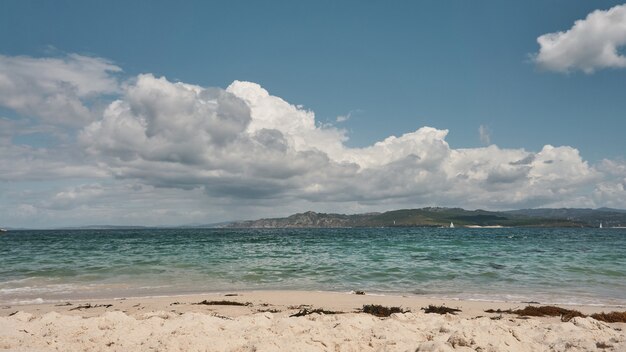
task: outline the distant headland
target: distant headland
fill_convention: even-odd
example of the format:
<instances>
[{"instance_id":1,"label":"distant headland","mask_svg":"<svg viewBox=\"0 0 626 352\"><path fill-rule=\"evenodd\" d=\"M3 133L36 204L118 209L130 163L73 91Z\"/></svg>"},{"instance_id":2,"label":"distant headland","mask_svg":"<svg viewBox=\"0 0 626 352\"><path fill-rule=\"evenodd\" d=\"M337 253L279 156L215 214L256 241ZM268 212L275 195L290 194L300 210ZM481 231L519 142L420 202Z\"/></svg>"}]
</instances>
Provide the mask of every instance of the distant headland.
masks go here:
<instances>
[{"instance_id":1,"label":"distant headland","mask_svg":"<svg viewBox=\"0 0 626 352\"><path fill-rule=\"evenodd\" d=\"M592 209L582 209L568 208L552 209L548 208L538 209L526 209L506 211L468 210L458 208L426 207L428 208L395 210L379 213L367 213L350 215L329 213L319 213L311 211L296 214L282 218L267 218L255 220L239 221L223 224L219 227L234 228L331 228L354 227L451 227L482 228L517 227L601 227L606 228L626 226L626 210L606 208Z\"/></svg>"}]
</instances>

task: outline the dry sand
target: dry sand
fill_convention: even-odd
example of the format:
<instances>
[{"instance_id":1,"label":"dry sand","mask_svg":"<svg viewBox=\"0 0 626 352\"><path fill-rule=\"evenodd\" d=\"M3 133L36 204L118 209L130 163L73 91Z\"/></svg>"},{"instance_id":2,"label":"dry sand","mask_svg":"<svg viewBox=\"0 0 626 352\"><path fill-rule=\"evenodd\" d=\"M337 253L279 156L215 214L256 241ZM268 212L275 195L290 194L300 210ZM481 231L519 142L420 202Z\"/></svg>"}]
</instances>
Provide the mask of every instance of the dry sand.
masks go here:
<instances>
[{"instance_id":1,"label":"dry sand","mask_svg":"<svg viewBox=\"0 0 626 352\"><path fill-rule=\"evenodd\" d=\"M186 296L77 301L65 303L10 306L0 306L0 350L29 351L320 351L604 351L626 351L626 324L618 323L608 324L589 318L577 318L562 323L558 317L522 319L512 315L487 314L483 311L490 308L523 308L526 304L445 300L419 297L360 295L342 293L286 291L257 291L253 292L238 292L235 296L222 293ZM387 306L399 306L412 312L381 318L357 312L365 304L379 304ZM426 314L420 309L430 304L443 305L463 310L457 315ZM342 314L315 314L299 317L289 317L303 308L346 312ZM587 314L618 309L614 307L564 306L569 309L577 309ZM204 300L213 301L227 300L251 304L244 306L208 305L193 304ZM96 308L81 308L88 304Z\"/></svg>"}]
</instances>

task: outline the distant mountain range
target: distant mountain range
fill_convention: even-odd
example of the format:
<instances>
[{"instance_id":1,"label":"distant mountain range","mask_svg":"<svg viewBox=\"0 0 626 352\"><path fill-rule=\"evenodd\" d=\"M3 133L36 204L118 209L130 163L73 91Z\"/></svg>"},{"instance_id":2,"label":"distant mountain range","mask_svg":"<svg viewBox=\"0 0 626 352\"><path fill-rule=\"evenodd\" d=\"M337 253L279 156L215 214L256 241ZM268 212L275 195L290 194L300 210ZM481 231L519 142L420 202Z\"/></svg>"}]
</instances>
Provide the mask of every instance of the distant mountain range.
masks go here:
<instances>
[{"instance_id":1,"label":"distant mountain range","mask_svg":"<svg viewBox=\"0 0 626 352\"><path fill-rule=\"evenodd\" d=\"M207 224L190 224L179 226L135 226L97 225L74 227L62 227L54 229L73 230L106 230L110 229L121 230L132 230L162 228L178 229L189 228L330 228L353 227L449 227L452 222L457 227L598 227L602 224L604 228L617 227L626 227L626 210L607 208L590 209L568 208L557 208L526 209L506 211L467 210L458 208L428 207L419 209L404 209L385 212L366 213L349 215L343 214L308 212L295 214L284 218L269 218L254 220L223 222ZM19 228L5 228L10 231L17 230L26 230Z\"/></svg>"},{"instance_id":2,"label":"distant mountain range","mask_svg":"<svg viewBox=\"0 0 626 352\"><path fill-rule=\"evenodd\" d=\"M458 208L427 207L429 208L395 210L382 213L368 213L351 215L319 213L311 211L297 214L282 218L271 218L255 220L231 222L220 226L230 228L329 228L352 227L404 227L408 226L421 227L448 227L452 223L457 227L599 227L601 222L605 228L626 226L626 210L605 208L593 209L574 209L570 208L554 209L527 209L508 211L467 210Z\"/></svg>"}]
</instances>

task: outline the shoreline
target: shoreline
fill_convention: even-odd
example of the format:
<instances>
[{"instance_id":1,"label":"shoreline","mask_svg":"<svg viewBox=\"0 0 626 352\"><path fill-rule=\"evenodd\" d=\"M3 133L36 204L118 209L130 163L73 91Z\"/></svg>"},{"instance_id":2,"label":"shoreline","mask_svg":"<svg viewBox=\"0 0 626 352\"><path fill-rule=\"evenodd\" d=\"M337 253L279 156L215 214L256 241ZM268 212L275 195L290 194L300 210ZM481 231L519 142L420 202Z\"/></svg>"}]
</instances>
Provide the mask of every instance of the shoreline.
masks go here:
<instances>
[{"instance_id":1,"label":"shoreline","mask_svg":"<svg viewBox=\"0 0 626 352\"><path fill-rule=\"evenodd\" d=\"M234 291L211 294L87 300L0 307L0 349L41 350L133 350L262 351L285 350L323 351L346 350L373 351L386 350L435 351L472 350L494 351L545 350L550 346L555 350L594 350L601 346L611 346L603 349L618 351L626 348L626 323L604 323L591 318L576 317L564 323L559 317L522 317L511 314L487 313L487 309L520 309L530 304L437 299L417 296L399 296L309 291ZM387 307L400 307L403 312L381 317L361 312L364 305L381 305ZM613 307L597 306L567 306L586 314L614 311ZM428 314L422 309L430 305L461 309L455 314ZM323 314L292 315L320 309Z\"/></svg>"},{"instance_id":2,"label":"shoreline","mask_svg":"<svg viewBox=\"0 0 626 352\"><path fill-rule=\"evenodd\" d=\"M276 293L288 292L296 294L301 293L309 293L356 296L355 291L295 289L260 289L223 289L211 291L184 291L176 293L169 291L160 293L134 294L127 295L115 293L105 295L83 296L74 296L70 295L63 297L56 296L52 298L46 296L22 300L0 301L0 306L30 306L53 305L66 302L138 300L164 299L184 297L216 296L233 293L240 295L248 294L253 296ZM379 297L400 298L419 301L454 302L474 302L478 303L515 305L530 304L552 305L572 307L593 307L626 310L626 302L619 301L615 302L603 302L598 299L595 303L593 298L588 298L591 302L578 302L574 300L558 300L556 295L528 297L521 296L517 299L499 298L503 296L512 296L512 294L486 295L475 293L473 297L461 295L416 293L396 291L364 291L367 297ZM578 296L566 296L574 299Z\"/></svg>"},{"instance_id":3,"label":"shoreline","mask_svg":"<svg viewBox=\"0 0 626 352\"><path fill-rule=\"evenodd\" d=\"M79 305L92 303L100 305L105 304L113 304L113 311L129 308L129 304L134 305L138 303L159 310L174 302L183 303L189 305L206 299L240 301L247 299L252 307L269 305L280 307L287 311L289 306L309 305L317 308L355 311L365 304L374 304L398 306L416 311L430 304L447 306L461 309L461 317L469 313L478 315L483 314L485 309L511 309L522 308L528 305L552 305L561 306L580 311L586 314L591 314L611 310L624 310L626 305L564 303L557 304L535 301L509 301L474 299L466 299L395 293L391 294L374 292L366 292L357 295L354 291L350 292L311 290L234 290L228 291L141 296L87 298L44 300L37 302L11 303L3 302L0 306L0 316L7 316L7 311L22 311L30 313L40 313L44 314L53 311L67 311L58 307L67 307L72 308ZM194 308L185 311L196 311ZM222 306L215 306L218 310ZM133 313L133 309L128 310Z\"/></svg>"}]
</instances>

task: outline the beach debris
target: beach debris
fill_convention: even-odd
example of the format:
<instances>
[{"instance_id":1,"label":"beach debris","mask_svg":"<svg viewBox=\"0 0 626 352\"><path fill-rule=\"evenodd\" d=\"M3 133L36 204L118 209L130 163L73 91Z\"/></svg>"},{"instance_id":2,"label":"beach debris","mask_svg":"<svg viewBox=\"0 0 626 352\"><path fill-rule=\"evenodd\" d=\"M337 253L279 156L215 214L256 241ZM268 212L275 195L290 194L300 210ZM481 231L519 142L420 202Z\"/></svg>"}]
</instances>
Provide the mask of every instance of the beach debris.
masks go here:
<instances>
[{"instance_id":1,"label":"beach debris","mask_svg":"<svg viewBox=\"0 0 626 352\"><path fill-rule=\"evenodd\" d=\"M570 320L575 317L585 317L580 311L566 309L554 306L528 306L523 309L513 313L523 316L561 316L561 320L565 322Z\"/></svg>"},{"instance_id":2,"label":"beach debris","mask_svg":"<svg viewBox=\"0 0 626 352\"><path fill-rule=\"evenodd\" d=\"M497 313L501 314L505 313L508 314L512 314L512 310L511 309L505 310L498 309L496 310L492 309L488 309L483 312L490 313Z\"/></svg>"},{"instance_id":3,"label":"beach debris","mask_svg":"<svg viewBox=\"0 0 626 352\"><path fill-rule=\"evenodd\" d=\"M596 345L597 348L601 349L605 349L612 348L613 346L603 342L597 342Z\"/></svg>"},{"instance_id":4,"label":"beach debris","mask_svg":"<svg viewBox=\"0 0 626 352\"><path fill-rule=\"evenodd\" d=\"M397 313L406 313L411 311L409 310L404 310L400 307L387 307L380 305L369 304L371 305L363 305L361 312L374 315L378 317L388 317L392 314Z\"/></svg>"},{"instance_id":5,"label":"beach debris","mask_svg":"<svg viewBox=\"0 0 626 352\"><path fill-rule=\"evenodd\" d=\"M62 306L72 306L73 304L69 302L65 302L65 303L56 304L55 306L59 307Z\"/></svg>"},{"instance_id":6,"label":"beach debris","mask_svg":"<svg viewBox=\"0 0 626 352\"><path fill-rule=\"evenodd\" d=\"M233 320L233 318L226 316L218 314L212 314L213 317L215 317L225 320Z\"/></svg>"},{"instance_id":7,"label":"beach debris","mask_svg":"<svg viewBox=\"0 0 626 352\"><path fill-rule=\"evenodd\" d=\"M461 312L461 310L459 309L442 306L429 305L428 307L422 308L420 309L422 310L426 313L434 313L443 315L444 314L449 314L456 315L457 312Z\"/></svg>"},{"instance_id":8,"label":"beach debris","mask_svg":"<svg viewBox=\"0 0 626 352\"><path fill-rule=\"evenodd\" d=\"M170 306L175 305L179 305L182 303L178 302L174 302L170 304Z\"/></svg>"},{"instance_id":9,"label":"beach debris","mask_svg":"<svg viewBox=\"0 0 626 352\"><path fill-rule=\"evenodd\" d=\"M302 304L298 306L293 305L289 306L288 305L288 309L303 309L310 308L313 306L306 304Z\"/></svg>"},{"instance_id":10,"label":"beach debris","mask_svg":"<svg viewBox=\"0 0 626 352\"><path fill-rule=\"evenodd\" d=\"M626 323L626 311L622 312L621 312L613 311L615 312L605 313L604 312L592 314L591 317L597 320L610 323Z\"/></svg>"},{"instance_id":11,"label":"beach debris","mask_svg":"<svg viewBox=\"0 0 626 352\"><path fill-rule=\"evenodd\" d=\"M229 301L224 300L220 301L213 301L203 300L203 301L196 303L192 303L195 305L218 305L239 306L250 306L253 304L249 302L241 303L243 302Z\"/></svg>"},{"instance_id":12,"label":"beach debris","mask_svg":"<svg viewBox=\"0 0 626 352\"><path fill-rule=\"evenodd\" d=\"M263 313L267 312L272 313L280 313L281 311L281 310L273 308L268 308L270 309L260 309L256 311L259 313Z\"/></svg>"},{"instance_id":13,"label":"beach debris","mask_svg":"<svg viewBox=\"0 0 626 352\"><path fill-rule=\"evenodd\" d=\"M595 313L588 316L579 311L562 308L554 306L528 306L523 309L511 310L513 309L503 310L499 309L495 310L491 309L484 311L487 313L510 314L514 314L527 317L530 316L540 317L547 316L561 316L561 321L566 322L570 321L573 317L590 317L596 320L611 323L618 323L616 322L626 323L626 311L622 312L617 312L617 311L606 313Z\"/></svg>"},{"instance_id":14,"label":"beach debris","mask_svg":"<svg viewBox=\"0 0 626 352\"><path fill-rule=\"evenodd\" d=\"M224 294L225 297L239 296L239 294L233 293L227 293L229 294Z\"/></svg>"},{"instance_id":15,"label":"beach debris","mask_svg":"<svg viewBox=\"0 0 626 352\"><path fill-rule=\"evenodd\" d=\"M20 311L16 311L14 312L9 314L8 316L10 317L15 315Z\"/></svg>"},{"instance_id":16,"label":"beach debris","mask_svg":"<svg viewBox=\"0 0 626 352\"><path fill-rule=\"evenodd\" d=\"M358 295L365 295L365 292L363 291L358 290L353 292L355 293L353 294Z\"/></svg>"},{"instance_id":17,"label":"beach debris","mask_svg":"<svg viewBox=\"0 0 626 352\"><path fill-rule=\"evenodd\" d=\"M575 317L585 317L585 315L578 311L574 310L570 310L554 306L526 306L525 308L521 309L514 310L510 309L506 310L497 309L497 310L490 309L484 311L487 313L510 314L514 314L525 317L533 317L556 316L560 316L562 321L565 322L569 321Z\"/></svg>"},{"instance_id":18,"label":"beach debris","mask_svg":"<svg viewBox=\"0 0 626 352\"><path fill-rule=\"evenodd\" d=\"M298 312L294 314L290 315L290 317L298 317L305 316L313 314L322 314L326 315L337 314L341 314L344 312L328 311L321 308L315 309L310 310L306 308L305 308L303 309L302 309Z\"/></svg>"},{"instance_id":19,"label":"beach debris","mask_svg":"<svg viewBox=\"0 0 626 352\"><path fill-rule=\"evenodd\" d=\"M70 311L77 310L85 309L100 308L108 308L112 307L112 304L100 304L92 305L89 303L85 305L80 305L71 309L70 310Z\"/></svg>"}]
</instances>

